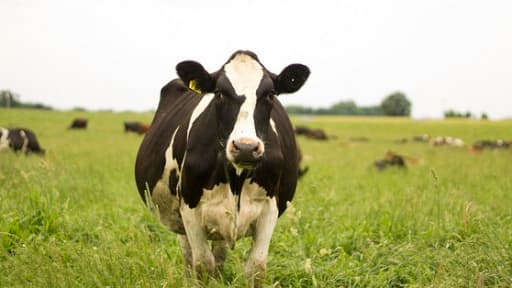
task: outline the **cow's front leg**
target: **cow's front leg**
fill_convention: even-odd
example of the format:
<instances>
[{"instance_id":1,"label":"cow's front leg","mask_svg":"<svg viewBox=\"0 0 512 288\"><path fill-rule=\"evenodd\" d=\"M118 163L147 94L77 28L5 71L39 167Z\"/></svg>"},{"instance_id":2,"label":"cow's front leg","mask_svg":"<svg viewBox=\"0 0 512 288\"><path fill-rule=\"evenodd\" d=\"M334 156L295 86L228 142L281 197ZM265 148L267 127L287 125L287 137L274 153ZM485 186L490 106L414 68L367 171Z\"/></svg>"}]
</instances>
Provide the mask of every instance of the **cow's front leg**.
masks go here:
<instances>
[{"instance_id":1,"label":"cow's front leg","mask_svg":"<svg viewBox=\"0 0 512 288\"><path fill-rule=\"evenodd\" d=\"M228 243L224 240L215 240L217 241L212 241L212 251L214 256L216 267L217 272L219 273L223 271L224 264L226 259L227 253Z\"/></svg>"},{"instance_id":2,"label":"cow's front leg","mask_svg":"<svg viewBox=\"0 0 512 288\"><path fill-rule=\"evenodd\" d=\"M245 267L245 271L250 287L261 287L265 277L268 251L271 239L278 217L278 212L277 203L275 198L266 199L260 215L255 225L255 229L253 237L253 241L251 251Z\"/></svg>"},{"instance_id":3,"label":"cow's front leg","mask_svg":"<svg viewBox=\"0 0 512 288\"><path fill-rule=\"evenodd\" d=\"M185 276L188 277L190 276L190 269L192 269L192 251L186 235L183 235L179 234L178 237L179 242L183 255L185 259Z\"/></svg>"},{"instance_id":4,"label":"cow's front leg","mask_svg":"<svg viewBox=\"0 0 512 288\"><path fill-rule=\"evenodd\" d=\"M186 204L182 202L180 209L187 238L192 254L192 261L191 265L193 269L197 274L197 276L202 276L206 273L211 276L215 276L216 275L214 255L210 249L206 233L202 227L200 214L197 209L192 209Z\"/></svg>"}]
</instances>

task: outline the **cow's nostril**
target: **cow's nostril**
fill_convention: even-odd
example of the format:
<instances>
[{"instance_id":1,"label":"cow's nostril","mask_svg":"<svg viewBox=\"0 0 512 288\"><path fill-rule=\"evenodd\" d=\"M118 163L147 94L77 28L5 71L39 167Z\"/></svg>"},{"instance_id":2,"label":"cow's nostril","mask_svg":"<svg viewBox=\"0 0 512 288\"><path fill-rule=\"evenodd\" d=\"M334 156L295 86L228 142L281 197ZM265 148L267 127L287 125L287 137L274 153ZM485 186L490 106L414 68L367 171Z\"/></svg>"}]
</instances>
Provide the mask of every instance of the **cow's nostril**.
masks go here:
<instances>
[{"instance_id":1,"label":"cow's nostril","mask_svg":"<svg viewBox=\"0 0 512 288\"><path fill-rule=\"evenodd\" d=\"M234 152L236 152L240 151L239 145L238 147L237 144L235 140L233 140L232 143L231 150Z\"/></svg>"}]
</instances>

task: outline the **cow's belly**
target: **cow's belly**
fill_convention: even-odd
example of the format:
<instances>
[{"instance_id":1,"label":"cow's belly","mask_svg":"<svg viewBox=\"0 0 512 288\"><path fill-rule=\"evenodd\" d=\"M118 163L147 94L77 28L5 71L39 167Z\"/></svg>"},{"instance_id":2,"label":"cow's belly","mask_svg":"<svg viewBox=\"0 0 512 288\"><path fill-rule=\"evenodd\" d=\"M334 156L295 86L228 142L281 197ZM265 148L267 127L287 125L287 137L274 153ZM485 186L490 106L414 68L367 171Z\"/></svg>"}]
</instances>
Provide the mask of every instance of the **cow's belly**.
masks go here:
<instances>
[{"instance_id":1,"label":"cow's belly","mask_svg":"<svg viewBox=\"0 0 512 288\"><path fill-rule=\"evenodd\" d=\"M156 206L161 222L169 228L173 232L181 234L185 234L183 223L180 213L179 209L180 205L179 199L175 196L171 194L168 184L162 181L159 181L154 188L151 196L152 204Z\"/></svg>"},{"instance_id":2,"label":"cow's belly","mask_svg":"<svg viewBox=\"0 0 512 288\"><path fill-rule=\"evenodd\" d=\"M231 192L228 184L221 184L217 185L211 190L203 190L203 194L197 206L192 209L185 207L186 212L182 211L183 217L195 217L195 223L199 223L208 240L226 240L229 244L233 245L236 240L243 237L250 236L254 233L254 225L264 210L265 205L275 205L276 202L266 196L266 191L258 185L247 180L242 189L240 199ZM238 201L240 202L238 207Z\"/></svg>"}]
</instances>

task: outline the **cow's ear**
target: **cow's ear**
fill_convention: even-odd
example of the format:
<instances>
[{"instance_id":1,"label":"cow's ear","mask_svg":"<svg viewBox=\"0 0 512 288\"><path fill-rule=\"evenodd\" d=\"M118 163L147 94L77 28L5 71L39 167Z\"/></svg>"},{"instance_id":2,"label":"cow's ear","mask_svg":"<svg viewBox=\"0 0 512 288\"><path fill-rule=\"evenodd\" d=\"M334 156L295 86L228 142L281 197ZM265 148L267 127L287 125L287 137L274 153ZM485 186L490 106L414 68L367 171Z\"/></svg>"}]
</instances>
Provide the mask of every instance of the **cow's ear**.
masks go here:
<instances>
[{"instance_id":1,"label":"cow's ear","mask_svg":"<svg viewBox=\"0 0 512 288\"><path fill-rule=\"evenodd\" d=\"M199 94L213 92L214 88L214 81L210 74L206 71L200 63L193 61L183 61L176 66L176 70L178 75L182 80L190 89Z\"/></svg>"},{"instance_id":2,"label":"cow's ear","mask_svg":"<svg viewBox=\"0 0 512 288\"><path fill-rule=\"evenodd\" d=\"M293 93L299 90L308 78L310 71L308 67L304 65L300 64L292 64L283 69L283 71L275 78L275 87L278 94L285 93Z\"/></svg>"}]
</instances>

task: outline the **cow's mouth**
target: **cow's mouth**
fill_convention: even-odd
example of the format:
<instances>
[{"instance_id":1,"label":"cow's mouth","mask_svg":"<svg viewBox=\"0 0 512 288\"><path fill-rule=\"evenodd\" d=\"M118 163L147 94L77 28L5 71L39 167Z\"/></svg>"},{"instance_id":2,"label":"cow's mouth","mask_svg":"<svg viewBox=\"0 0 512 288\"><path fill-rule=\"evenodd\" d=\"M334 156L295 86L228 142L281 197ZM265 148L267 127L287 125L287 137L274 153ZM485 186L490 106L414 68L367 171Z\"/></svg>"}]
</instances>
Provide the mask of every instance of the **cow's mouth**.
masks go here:
<instances>
[{"instance_id":1,"label":"cow's mouth","mask_svg":"<svg viewBox=\"0 0 512 288\"><path fill-rule=\"evenodd\" d=\"M234 164L237 168L250 170L255 169L259 161L242 161L240 162L235 162Z\"/></svg>"}]
</instances>

